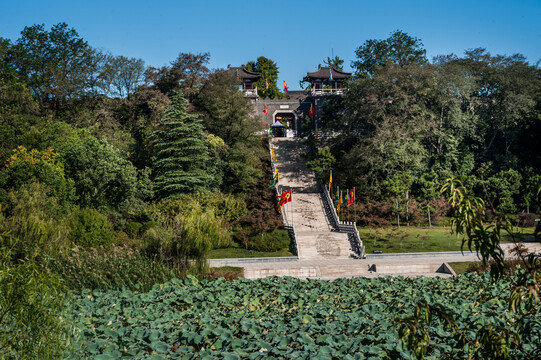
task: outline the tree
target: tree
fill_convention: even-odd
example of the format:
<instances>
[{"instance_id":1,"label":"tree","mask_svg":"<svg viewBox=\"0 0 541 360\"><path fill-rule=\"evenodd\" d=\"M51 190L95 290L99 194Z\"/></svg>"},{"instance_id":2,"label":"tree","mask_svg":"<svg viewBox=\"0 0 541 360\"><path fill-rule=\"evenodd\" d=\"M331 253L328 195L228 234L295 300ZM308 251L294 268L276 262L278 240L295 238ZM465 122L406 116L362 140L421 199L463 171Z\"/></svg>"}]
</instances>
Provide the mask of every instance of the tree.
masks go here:
<instances>
[{"instance_id":1,"label":"tree","mask_svg":"<svg viewBox=\"0 0 541 360\"><path fill-rule=\"evenodd\" d=\"M22 186L27 186L35 182L42 184L47 190L47 195L55 198L57 202L64 206L72 203L76 200L75 189L73 180L66 178L63 164L57 158L58 154L50 147L41 152L35 149L28 151L24 146L20 146L12 151L12 156L7 160L7 165L0 174L0 198L3 198L2 190L6 191L11 190L18 191Z\"/></svg>"},{"instance_id":2,"label":"tree","mask_svg":"<svg viewBox=\"0 0 541 360\"><path fill-rule=\"evenodd\" d=\"M146 73L146 82L152 84L164 94L170 94L176 91L180 91L190 98L196 95L207 79L209 74L209 70L207 66L210 60L210 53L201 53L203 54L181 53L178 55L177 59L172 62L170 67L163 67L159 69L153 68L149 68Z\"/></svg>"},{"instance_id":3,"label":"tree","mask_svg":"<svg viewBox=\"0 0 541 360\"><path fill-rule=\"evenodd\" d=\"M352 81L349 90L344 96L344 113L332 123L342 130L343 136L335 140L334 152L345 151L344 155L338 158L339 167L348 175L350 181L362 181L358 189L360 194L364 192L377 196L381 191L381 182L404 172L409 172L415 177L428 166L427 152L423 139L425 129L423 125L433 116L428 107L430 88L430 73L416 64L403 67L388 66L375 73L373 78L363 78ZM345 143L349 148L344 148Z\"/></svg>"},{"instance_id":4,"label":"tree","mask_svg":"<svg viewBox=\"0 0 541 360\"><path fill-rule=\"evenodd\" d=\"M203 87L194 102L204 113L203 122L206 130L223 139L228 146L231 146L238 142L245 142L251 138L257 129L257 121L253 115L253 108L247 99L234 86L237 81L230 73L224 72L216 72L210 76L209 80Z\"/></svg>"},{"instance_id":5,"label":"tree","mask_svg":"<svg viewBox=\"0 0 541 360\"><path fill-rule=\"evenodd\" d=\"M91 63L92 52L90 46L78 34L73 28L69 28L65 22L53 26L50 31L46 31L43 25L36 25L29 27L25 27L10 54L11 58L11 63L21 78L26 80L34 95L44 103L49 105L52 110L57 110L69 99L83 95L86 88L86 81L89 70L87 64Z\"/></svg>"},{"instance_id":6,"label":"tree","mask_svg":"<svg viewBox=\"0 0 541 360\"><path fill-rule=\"evenodd\" d=\"M257 72L261 73L261 78L255 84L257 87L259 96L265 98L265 97L274 98L276 97L281 98L283 95L277 87L276 82L278 79L278 73L279 73L277 64L273 61L263 56L259 56L256 62L250 61L244 66L248 71Z\"/></svg>"},{"instance_id":7,"label":"tree","mask_svg":"<svg viewBox=\"0 0 541 360\"><path fill-rule=\"evenodd\" d=\"M238 81L227 72L216 72L210 76L209 80L201 90L194 102L204 114L203 121L206 130L212 134L209 139L214 139L211 154L214 159L208 170L224 180L219 182L222 190L234 192L243 192L261 176L259 156L260 149L259 138L254 135L258 127L257 121L253 115L253 110L251 105L233 85ZM219 139L224 143L219 144Z\"/></svg>"},{"instance_id":8,"label":"tree","mask_svg":"<svg viewBox=\"0 0 541 360\"><path fill-rule=\"evenodd\" d=\"M155 130L151 133L150 140L155 152L155 159L153 163L153 173L156 195L159 199L168 198L176 198L185 193L206 192L211 181L210 177L205 170L209 160L208 149L206 143L200 116L196 114L186 114L186 101L181 93L174 93L170 104Z\"/></svg>"},{"instance_id":9,"label":"tree","mask_svg":"<svg viewBox=\"0 0 541 360\"><path fill-rule=\"evenodd\" d=\"M327 65L341 71L343 70L343 66L344 60L339 58L340 57L336 56L333 58L327 57L327 59L323 62Z\"/></svg>"},{"instance_id":10,"label":"tree","mask_svg":"<svg viewBox=\"0 0 541 360\"><path fill-rule=\"evenodd\" d=\"M148 179L148 169L138 171L129 160L122 155L120 151L105 141L91 137L82 143L75 145L67 151L64 157L66 175L75 181L80 206L105 209L110 208L120 212L140 204L142 200L152 197L151 185Z\"/></svg>"},{"instance_id":11,"label":"tree","mask_svg":"<svg viewBox=\"0 0 541 360\"><path fill-rule=\"evenodd\" d=\"M510 56L497 55L492 57L483 47L466 51L466 57L456 61L468 69L469 75L475 79L475 86L472 92L472 97L476 100L474 110L479 119L476 131L477 135L472 145L482 148L479 155L479 162L493 161L496 168L503 170L513 166L517 161L517 154L524 151L518 141L524 130L528 132L534 129L529 129L538 119L539 110L535 108L541 91L541 80L538 69L528 64L524 56L517 54Z\"/></svg>"},{"instance_id":12,"label":"tree","mask_svg":"<svg viewBox=\"0 0 541 360\"><path fill-rule=\"evenodd\" d=\"M105 67L105 71L108 78L108 82L112 88L112 93L122 98L126 96L129 100L131 94L134 93L137 88L141 83L143 79L145 68L143 59L129 58L122 56L116 56L110 58Z\"/></svg>"},{"instance_id":13,"label":"tree","mask_svg":"<svg viewBox=\"0 0 541 360\"><path fill-rule=\"evenodd\" d=\"M426 55L426 50L422 48L423 45L420 39L414 38L399 30L392 33L388 39L382 40L371 39L367 41L355 51L358 60L354 61L352 65L356 70L357 76L372 76L378 67L383 67L389 63L401 66L412 64L422 64L427 62Z\"/></svg>"}]
</instances>

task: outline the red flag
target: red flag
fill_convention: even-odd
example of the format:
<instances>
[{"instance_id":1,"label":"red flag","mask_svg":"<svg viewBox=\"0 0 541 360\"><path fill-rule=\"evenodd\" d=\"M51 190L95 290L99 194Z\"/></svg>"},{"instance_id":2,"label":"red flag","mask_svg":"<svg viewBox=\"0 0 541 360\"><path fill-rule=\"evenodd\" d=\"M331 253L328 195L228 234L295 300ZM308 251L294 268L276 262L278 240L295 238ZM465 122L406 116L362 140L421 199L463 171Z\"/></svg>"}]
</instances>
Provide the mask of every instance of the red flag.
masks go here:
<instances>
[{"instance_id":1,"label":"red flag","mask_svg":"<svg viewBox=\"0 0 541 360\"><path fill-rule=\"evenodd\" d=\"M312 119L314 117L315 113L315 109L312 103L309 111L309 115Z\"/></svg>"},{"instance_id":2,"label":"red flag","mask_svg":"<svg viewBox=\"0 0 541 360\"><path fill-rule=\"evenodd\" d=\"M355 188L351 189L353 190L350 190L348 197L348 207L353 204L353 203L355 200Z\"/></svg>"},{"instance_id":3,"label":"red flag","mask_svg":"<svg viewBox=\"0 0 541 360\"><path fill-rule=\"evenodd\" d=\"M291 193L291 188L290 190L283 192L281 195L277 196L279 198L278 203L278 212L281 212L281 207L292 200Z\"/></svg>"},{"instance_id":4,"label":"red flag","mask_svg":"<svg viewBox=\"0 0 541 360\"><path fill-rule=\"evenodd\" d=\"M288 89L287 85L284 79L283 84L284 90L287 94Z\"/></svg>"},{"instance_id":5,"label":"red flag","mask_svg":"<svg viewBox=\"0 0 541 360\"><path fill-rule=\"evenodd\" d=\"M269 113L268 112L268 109L266 105L264 105L263 112L265 114Z\"/></svg>"}]
</instances>

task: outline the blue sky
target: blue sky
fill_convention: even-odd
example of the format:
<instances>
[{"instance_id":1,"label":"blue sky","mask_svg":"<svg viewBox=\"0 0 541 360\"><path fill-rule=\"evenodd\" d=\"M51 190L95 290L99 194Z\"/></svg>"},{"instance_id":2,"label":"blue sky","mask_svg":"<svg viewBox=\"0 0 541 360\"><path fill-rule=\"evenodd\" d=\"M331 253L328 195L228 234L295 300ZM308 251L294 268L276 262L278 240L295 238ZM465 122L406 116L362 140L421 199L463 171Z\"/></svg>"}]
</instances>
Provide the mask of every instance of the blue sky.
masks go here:
<instances>
[{"instance_id":1,"label":"blue sky","mask_svg":"<svg viewBox=\"0 0 541 360\"><path fill-rule=\"evenodd\" d=\"M236 67L262 55L275 60L279 67L279 86L284 79L292 91L298 88L300 79L333 53L345 59L346 70L350 69L351 61L355 59L354 50L369 39L385 39L395 30L399 29L422 40L428 56L452 53L462 55L466 49L485 47L492 54L505 54L522 53L532 64L541 59L541 0L492 1L437 1L339 1L304 1L176 0L163 1L117 0L49 0L3 0L0 9L0 36L15 41L25 26L44 24L47 29L60 22L65 22L76 30L91 46L103 49L117 55L140 58L149 66L164 66L174 60L180 52L211 52L211 68L225 68L229 64Z\"/></svg>"}]
</instances>

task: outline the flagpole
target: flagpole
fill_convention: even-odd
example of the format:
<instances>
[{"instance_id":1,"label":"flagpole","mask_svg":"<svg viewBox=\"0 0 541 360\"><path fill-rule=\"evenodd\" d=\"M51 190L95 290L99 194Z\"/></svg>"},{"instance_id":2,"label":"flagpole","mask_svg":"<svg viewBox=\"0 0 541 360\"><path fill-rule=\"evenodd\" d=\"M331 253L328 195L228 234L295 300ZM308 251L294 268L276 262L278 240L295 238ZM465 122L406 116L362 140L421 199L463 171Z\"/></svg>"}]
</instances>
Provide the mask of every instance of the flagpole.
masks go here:
<instances>
[{"instance_id":1,"label":"flagpole","mask_svg":"<svg viewBox=\"0 0 541 360\"><path fill-rule=\"evenodd\" d=\"M349 196L349 189L347 189L347 199L346 197L348 205L347 206L348 210L347 211L347 219L348 223L350 221L350 217L349 202L350 201Z\"/></svg>"},{"instance_id":2,"label":"flagpole","mask_svg":"<svg viewBox=\"0 0 541 360\"><path fill-rule=\"evenodd\" d=\"M291 192L290 205L291 218L291 222L290 225L293 225L293 211L292 207L293 205L292 196L293 192Z\"/></svg>"},{"instance_id":3,"label":"flagpole","mask_svg":"<svg viewBox=\"0 0 541 360\"><path fill-rule=\"evenodd\" d=\"M355 217L355 226L356 228L357 214L356 207L354 207ZM354 193L353 192L354 196L354 203L356 200L355 186L353 189Z\"/></svg>"}]
</instances>

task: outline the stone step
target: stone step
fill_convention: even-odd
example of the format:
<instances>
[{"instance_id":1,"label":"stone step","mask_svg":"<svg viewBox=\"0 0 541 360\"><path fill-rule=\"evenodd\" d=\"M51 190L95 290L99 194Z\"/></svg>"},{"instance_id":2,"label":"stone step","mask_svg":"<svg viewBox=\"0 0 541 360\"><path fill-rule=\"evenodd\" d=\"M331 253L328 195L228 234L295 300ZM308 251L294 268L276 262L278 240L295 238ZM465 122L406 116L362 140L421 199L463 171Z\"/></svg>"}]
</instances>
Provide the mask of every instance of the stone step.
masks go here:
<instances>
[{"instance_id":1,"label":"stone step","mask_svg":"<svg viewBox=\"0 0 541 360\"><path fill-rule=\"evenodd\" d=\"M366 264L358 263L360 264L350 264L346 265L342 264L328 265L313 265L289 264L289 267L264 266L258 267L246 267L244 270L244 277L248 279L256 279L271 276L289 276L299 278L320 278L333 279L347 277L369 276L370 273Z\"/></svg>"},{"instance_id":2,"label":"stone step","mask_svg":"<svg viewBox=\"0 0 541 360\"><path fill-rule=\"evenodd\" d=\"M245 278L252 279L256 279L271 276L289 276L303 279L308 278L328 280L333 280L339 278L368 277L400 276L409 277L415 277L419 276L448 278L454 276L442 270L443 263L434 262L430 264L424 263L411 263L407 264L408 261L402 264L376 264L363 260L344 260L340 261L326 260L312 260L310 261L300 261L284 263L273 263L243 264Z\"/></svg>"},{"instance_id":3,"label":"stone step","mask_svg":"<svg viewBox=\"0 0 541 360\"><path fill-rule=\"evenodd\" d=\"M295 225L296 231L301 232L327 232L331 231L331 227L325 214L321 197L321 194L316 193L304 194L300 194L293 192L292 197L293 198L292 202L287 204L284 210L289 222Z\"/></svg>"},{"instance_id":4,"label":"stone step","mask_svg":"<svg viewBox=\"0 0 541 360\"><path fill-rule=\"evenodd\" d=\"M298 255L300 260L333 259L350 259L355 257L355 253L352 251L351 244L346 233L330 232L296 232L296 239L299 253Z\"/></svg>"},{"instance_id":5,"label":"stone step","mask_svg":"<svg viewBox=\"0 0 541 360\"><path fill-rule=\"evenodd\" d=\"M317 184L314 172L306 166L304 159L301 155L306 152L307 148L302 139L292 138L272 138L271 145L274 150L277 159L275 164L279 171L279 185L283 185L293 189L296 192L317 192Z\"/></svg>"}]
</instances>

